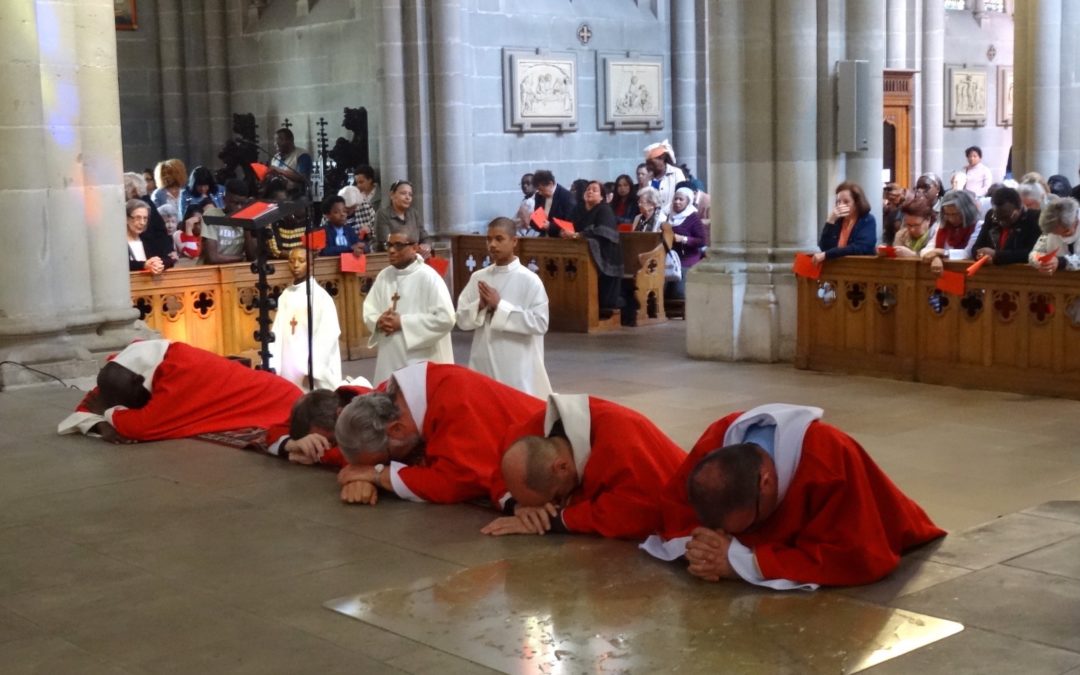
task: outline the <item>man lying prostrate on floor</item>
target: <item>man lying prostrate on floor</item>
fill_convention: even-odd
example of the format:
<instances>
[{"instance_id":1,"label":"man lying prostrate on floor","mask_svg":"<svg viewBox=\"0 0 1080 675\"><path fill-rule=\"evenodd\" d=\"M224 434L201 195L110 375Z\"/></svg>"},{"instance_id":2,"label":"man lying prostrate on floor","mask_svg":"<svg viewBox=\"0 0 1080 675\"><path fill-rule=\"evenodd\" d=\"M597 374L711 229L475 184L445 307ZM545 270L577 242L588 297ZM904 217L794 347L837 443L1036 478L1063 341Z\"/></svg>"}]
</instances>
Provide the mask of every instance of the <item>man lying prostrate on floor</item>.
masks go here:
<instances>
[{"instance_id":1,"label":"man lying prostrate on floor","mask_svg":"<svg viewBox=\"0 0 1080 675\"><path fill-rule=\"evenodd\" d=\"M78 433L99 435L108 442L121 443L181 438L247 427L264 427L285 417L302 392L297 386L269 372L253 370L241 364L184 343L159 339L135 342L120 352L99 371L96 388L87 394L74 413L59 424L58 434Z\"/></svg>"},{"instance_id":2,"label":"man lying prostrate on floor","mask_svg":"<svg viewBox=\"0 0 1080 675\"><path fill-rule=\"evenodd\" d=\"M303 395L294 405L287 421L274 424L267 429L267 453L284 458L295 463L307 465L318 464L339 469L349 464L337 446L334 429L341 410L356 396L375 391L368 385L342 385L334 391L326 390L316 390Z\"/></svg>"},{"instance_id":3,"label":"man lying prostrate on floor","mask_svg":"<svg viewBox=\"0 0 1080 675\"><path fill-rule=\"evenodd\" d=\"M660 500L665 486L687 455L646 417L620 405L589 396L551 394L546 409L510 433L513 440L502 457L499 474L493 482L492 500L507 514L481 529L484 534L543 534L548 531L596 534L613 538L639 538L655 531L661 523Z\"/></svg>"},{"instance_id":4,"label":"man lying prostrate on floor","mask_svg":"<svg viewBox=\"0 0 1080 675\"><path fill-rule=\"evenodd\" d=\"M707 430L665 489L662 534L649 537L641 547L658 558L672 561L685 555L690 573L705 580L738 579L780 590L798 588L812 590L821 585L859 585L879 580L898 566L901 552L945 535L916 503L902 493L852 438L820 420L822 409L774 403L724 417Z\"/></svg>"},{"instance_id":5,"label":"man lying prostrate on floor","mask_svg":"<svg viewBox=\"0 0 1080 675\"><path fill-rule=\"evenodd\" d=\"M456 503L487 497L508 430L544 410L544 401L461 366L425 362L411 365L392 373L385 392L375 392L357 397L342 410L335 427L336 440L351 464L339 473L342 500L351 503L376 504L379 488L395 493L400 498L421 502Z\"/></svg>"}]
</instances>

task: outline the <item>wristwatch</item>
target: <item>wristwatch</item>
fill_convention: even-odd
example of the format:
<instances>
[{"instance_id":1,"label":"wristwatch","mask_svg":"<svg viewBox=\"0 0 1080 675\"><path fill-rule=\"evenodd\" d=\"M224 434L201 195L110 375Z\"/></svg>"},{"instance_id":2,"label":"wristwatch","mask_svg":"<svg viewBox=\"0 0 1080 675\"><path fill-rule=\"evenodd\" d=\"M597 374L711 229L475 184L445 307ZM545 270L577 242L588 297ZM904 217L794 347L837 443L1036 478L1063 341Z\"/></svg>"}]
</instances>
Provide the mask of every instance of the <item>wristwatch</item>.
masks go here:
<instances>
[{"instance_id":1,"label":"wristwatch","mask_svg":"<svg viewBox=\"0 0 1080 675\"><path fill-rule=\"evenodd\" d=\"M375 476L377 480L381 474L386 468L386 464L379 463L374 466Z\"/></svg>"}]
</instances>

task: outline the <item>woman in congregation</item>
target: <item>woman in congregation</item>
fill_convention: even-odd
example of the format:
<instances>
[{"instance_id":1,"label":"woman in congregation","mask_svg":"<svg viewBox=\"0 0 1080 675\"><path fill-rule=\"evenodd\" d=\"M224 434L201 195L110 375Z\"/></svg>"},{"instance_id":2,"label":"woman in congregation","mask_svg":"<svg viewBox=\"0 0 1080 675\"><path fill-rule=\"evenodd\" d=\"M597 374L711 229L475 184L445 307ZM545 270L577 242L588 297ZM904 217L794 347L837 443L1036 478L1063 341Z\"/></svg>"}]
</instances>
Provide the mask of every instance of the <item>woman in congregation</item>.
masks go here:
<instances>
[{"instance_id":1,"label":"woman in congregation","mask_svg":"<svg viewBox=\"0 0 1080 675\"><path fill-rule=\"evenodd\" d=\"M672 212L669 223L673 237L671 248L679 257L681 265L681 279L677 281L669 281L665 283L665 299L685 299L685 286L687 271L702 259L702 247L707 245L705 229L694 204L694 190L688 187L680 187L676 191L672 201Z\"/></svg>"},{"instance_id":2,"label":"woman in congregation","mask_svg":"<svg viewBox=\"0 0 1080 675\"><path fill-rule=\"evenodd\" d=\"M934 224L936 215L930 202L921 198L915 198L901 206L902 226L895 238L894 247L896 258L918 258L930 243L933 237L931 228Z\"/></svg>"},{"instance_id":3,"label":"woman in congregation","mask_svg":"<svg viewBox=\"0 0 1080 675\"><path fill-rule=\"evenodd\" d=\"M1047 199L1047 192L1041 183L1035 180L1020 183L1017 189L1019 193L1024 208L1029 210L1036 211L1041 210Z\"/></svg>"},{"instance_id":4,"label":"woman in congregation","mask_svg":"<svg viewBox=\"0 0 1080 675\"><path fill-rule=\"evenodd\" d=\"M150 206L138 199L131 199L126 202L127 228L127 241L129 257L129 271L146 271L152 274L160 274L164 272L170 262L167 253L164 257L150 246L143 239L149 222Z\"/></svg>"},{"instance_id":5,"label":"woman in congregation","mask_svg":"<svg viewBox=\"0 0 1080 675\"><path fill-rule=\"evenodd\" d=\"M634 222L638 212L637 187L628 175L622 174L616 178L613 197L610 204L615 215L617 223L621 224Z\"/></svg>"},{"instance_id":6,"label":"woman in congregation","mask_svg":"<svg viewBox=\"0 0 1080 675\"><path fill-rule=\"evenodd\" d=\"M953 260L974 259L974 244L978 237L982 223L977 203L971 193L965 190L952 190L945 194L941 202L940 220L931 233L930 244L920 253L923 260L929 261L933 272L938 275L943 269L943 260Z\"/></svg>"},{"instance_id":7,"label":"woman in congregation","mask_svg":"<svg viewBox=\"0 0 1080 675\"><path fill-rule=\"evenodd\" d=\"M1029 263L1043 274L1050 275L1057 271L1080 271L1080 229L1078 221L1080 217L1080 204L1071 197L1058 198L1050 203L1040 212L1039 223L1042 234L1029 255Z\"/></svg>"},{"instance_id":8,"label":"woman in congregation","mask_svg":"<svg viewBox=\"0 0 1080 675\"><path fill-rule=\"evenodd\" d=\"M611 208L605 201L602 183L594 180L587 183L582 196L582 201L576 209L573 220L575 234L562 233L563 237L587 239L591 256L597 268L598 276L600 319L610 318L619 307L623 269L622 254L615 216Z\"/></svg>"},{"instance_id":9,"label":"woman in congregation","mask_svg":"<svg viewBox=\"0 0 1080 675\"><path fill-rule=\"evenodd\" d=\"M412 183L406 180L399 180L391 184L389 194L389 203L381 208L376 215L374 239L372 243L372 251L385 253L392 222L396 221L413 227L418 234L420 243L426 242L428 236L422 225L419 213L411 207L414 199L414 189Z\"/></svg>"},{"instance_id":10,"label":"woman in congregation","mask_svg":"<svg viewBox=\"0 0 1080 675\"><path fill-rule=\"evenodd\" d=\"M659 191L649 185L638 190L638 213L632 224L632 230L636 232L660 232L663 224L667 221L667 216L660 207L661 201Z\"/></svg>"},{"instance_id":11,"label":"woman in congregation","mask_svg":"<svg viewBox=\"0 0 1080 675\"><path fill-rule=\"evenodd\" d=\"M182 160L173 158L165 160L157 164L154 170L154 177L157 188L150 194L153 205L158 206L170 203L176 207L177 213L181 213L179 202L180 194L184 187L188 177L186 166Z\"/></svg>"},{"instance_id":12,"label":"woman in congregation","mask_svg":"<svg viewBox=\"0 0 1080 675\"><path fill-rule=\"evenodd\" d=\"M190 204L210 199L217 208L224 209L225 188L217 184L210 170L203 166L196 166L192 171L179 197L178 212L180 219L186 219L186 211Z\"/></svg>"},{"instance_id":13,"label":"woman in congregation","mask_svg":"<svg viewBox=\"0 0 1080 675\"><path fill-rule=\"evenodd\" d=\"M868 201L862 188L854 182L846 181L836 187L834 206L827 219L819 239L820 252L813 254L813 262L818 265L829 259L853 255L874 255L877 236L877 226Z\"/></svg>"},{"instance_id":14,"label":"woman in congregation","mask_svg":"<svg viewBox=\"0 0 1080 675\"><path fill-rule=\"evenodd\" d=\"M186 212L183 226L178 228L174 234L174 245L182 264L195 264L202 252L202 236L203 212L208 207L213 206L213 202L207 198L199 202L189 205ZM170 208L166 206L161 209Z\"/></svg>"},{"instance_id":15,"label":"woman in congregation","mask_svg":"<svg viewBox=\"0 0 1080 675\"><path fill-rule=\"evenodd\" d=\"M914 193L916 197L920 197L932 204L935 211L940 210L940 198L945 192L943 183L940 177L936 173L928 172L919 176L916 181Z\"/></svg>"}]
</instances>

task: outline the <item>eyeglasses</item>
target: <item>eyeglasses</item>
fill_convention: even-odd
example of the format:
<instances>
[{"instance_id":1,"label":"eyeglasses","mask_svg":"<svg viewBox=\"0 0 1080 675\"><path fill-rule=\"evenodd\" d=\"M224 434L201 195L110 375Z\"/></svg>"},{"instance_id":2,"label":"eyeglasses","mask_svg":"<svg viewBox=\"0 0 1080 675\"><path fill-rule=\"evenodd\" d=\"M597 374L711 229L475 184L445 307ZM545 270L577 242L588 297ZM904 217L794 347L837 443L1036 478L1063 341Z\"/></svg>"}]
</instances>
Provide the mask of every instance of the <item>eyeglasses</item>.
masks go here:
<instances>
[{"instance_id":1,"label":"eyeglasses","mask_svg":"<svg viewBox=\"0 0 1080 675\"><path fill-rule=\"evenodd\" d=\"M416 245L416 242L407 241L409 242L388 242L386 246L389 249L396 251L400 251L409 247Z\"/></svg>"}]
</instances>

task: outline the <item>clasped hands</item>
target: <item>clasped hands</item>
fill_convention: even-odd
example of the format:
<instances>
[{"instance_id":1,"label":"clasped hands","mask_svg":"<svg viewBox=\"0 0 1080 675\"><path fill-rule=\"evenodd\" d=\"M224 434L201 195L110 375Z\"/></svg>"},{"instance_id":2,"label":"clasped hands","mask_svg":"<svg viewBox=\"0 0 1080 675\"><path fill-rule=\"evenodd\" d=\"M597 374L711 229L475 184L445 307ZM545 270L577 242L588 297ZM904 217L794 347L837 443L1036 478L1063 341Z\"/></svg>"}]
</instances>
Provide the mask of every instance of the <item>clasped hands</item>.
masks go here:
<instances>
[{"instance_id":1,"label":"clasped hands","mask_svg":"<svg viewBox=\"0 0 1080 675\"><path fill-rule=\"evenodd\" d=\"M340 498L344 503L375 505L378 500L377 474L374 467L366 466L348 465L340 470L337 477L338 482L341 487Z\"/></svg>"},{"instance_id":2,"label":"clasped hands","mask_svg":"<svg viewBox=\"0 0 1080 675\"><path fill-rule=\"evenodd\" d=\"M144 270L149 272L154 275L158 275L165 271L165 265L161 258L157 256L154 256L147 259L144 264Z\"/></svg>"},{"instance_id":3,"label":"clasped hands","mask_svg":"<svg viewBox=\"0 0 1080 675\"><path fill-rule=\"evenodd\" d=\"M479 310L487 309L490 312L494 312L501 300L499 292L493 287L483 281L478 281L479 301Z\"/></svg>"},{"instance_id":4,"label":"clasped hands","mask_svg":"<svg viewBox=\"0 0 1080 675\"><path fill-rule=\"evenodd\" d=\"M401 318L399 313L391 309L387 309L379 318L376 325L377 329L387 335L393 334L401 329Z\"/></svg>"},{"instance_id":5,"label":"clasped hands","mask_svg":"<svg viewBox=\"0 0 1080 675\"><path fill-rule=\"evenodd\" d=\"M331 448L331 443L326 437L316 433L311 433L299 439L290 439L284 443L284 447L289 461L304 465L310 465L318 463L322 458L324 453Z\"/></svg>"},{"instance_id":6,"label":"clasped hands","mask_svg":"<svg viewBox=\"0 0 1080 675\"><path fill-rule=\"evenodd\" d=\"M515 534L535 534L542 535L551 530L552 524L552 518L558 517L558 508L550 502L540 507L515 506L513 516L501 517L494 520L482 529L480 533L496 536Z\"/></svg>"},{"instance_id":7,"label":"clasped hands","mask_svg":"<svg viewBox=\"0 0 1080 675\"><path fill-rule=\"evenodd\" d=\"M691 534L692 539L687 545L685 555L689 564L688 571L693 575L707 581L716 581L727 578L738 578L729 561L728 552L733 538L721 530L715 530L703 527L697 527Z\"/></svg>"}]
</instances>

